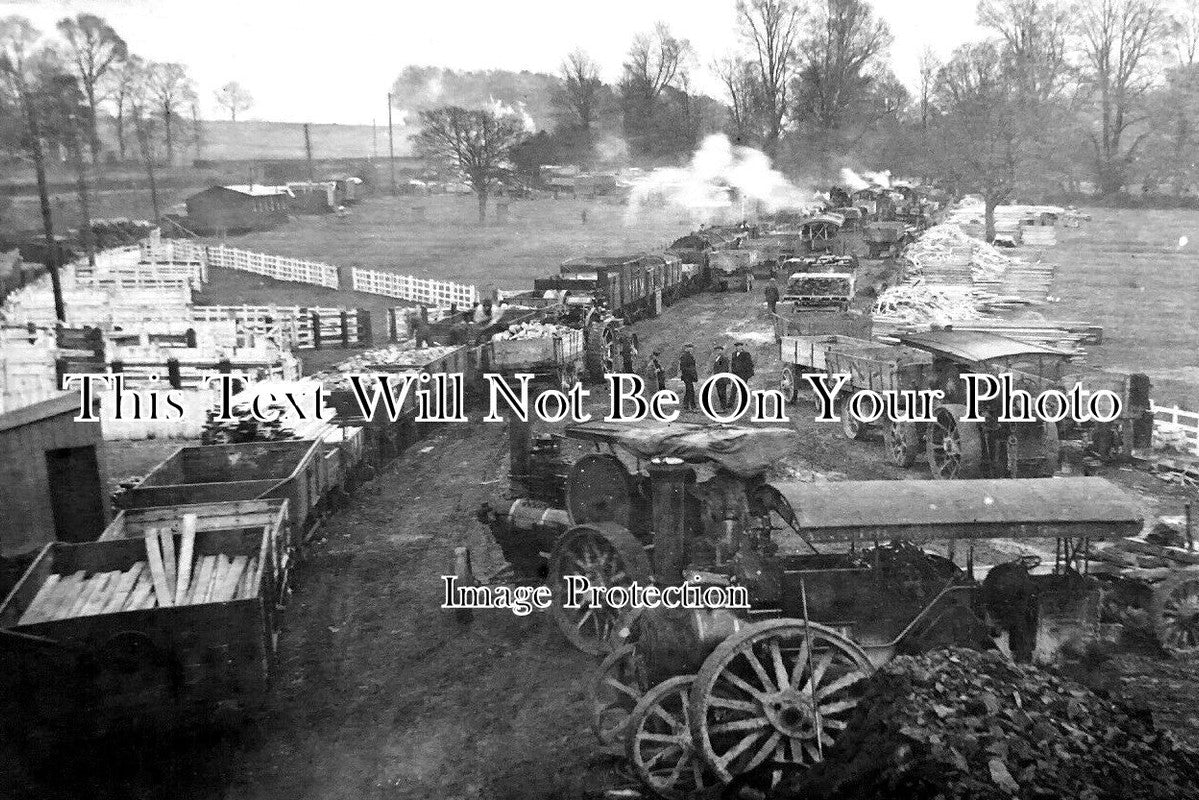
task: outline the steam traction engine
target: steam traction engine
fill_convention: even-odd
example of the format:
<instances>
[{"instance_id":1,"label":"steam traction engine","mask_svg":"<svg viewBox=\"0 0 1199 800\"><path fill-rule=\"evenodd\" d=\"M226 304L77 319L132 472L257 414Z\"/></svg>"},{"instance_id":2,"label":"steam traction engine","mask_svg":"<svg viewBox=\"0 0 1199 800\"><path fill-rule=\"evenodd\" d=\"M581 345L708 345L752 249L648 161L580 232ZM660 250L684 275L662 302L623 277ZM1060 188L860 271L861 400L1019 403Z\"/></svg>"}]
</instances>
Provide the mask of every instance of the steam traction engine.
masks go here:
<instances>
[{"instance_id":1,"label":"steam traction engine","mask_svg":"<svg viewBox=\"0 0 1199 800\"><path fill-rule=\"evenodd\" d=\"M1023 578L1036 586L1044 625L1051 617L1068 629L1097 607L1096 582L1085 575L1086 540L1130 535L1141 527L1139 508L1113 485L1099 478L805 483L767 483L766 472L788 430L691 425L585 423L567 429L566 438L592 443L595 451L568 465L560 453L560 440L530 438L528 426L513 426L513 484L530 492L503 510L481 510L519 581L547 581L555 595L551 615L575 647L606 656L592 683L593 725L602 743L622 746L642 783L663 797L681 797L701 787L760 770L801 769L819 760L846 725L859 700L862 679L899 652L918 652L943 643L993 648L982 591L972 575L974 546L979 539L1059 539L1053 572ZM639 612L588 604L573 610L561 606L568 575L586 575L594 585L743 586L749 594L750 609L647 608ZM922 549L936 540L966 551L967 569Z\"/></svg>"}]
</instances>

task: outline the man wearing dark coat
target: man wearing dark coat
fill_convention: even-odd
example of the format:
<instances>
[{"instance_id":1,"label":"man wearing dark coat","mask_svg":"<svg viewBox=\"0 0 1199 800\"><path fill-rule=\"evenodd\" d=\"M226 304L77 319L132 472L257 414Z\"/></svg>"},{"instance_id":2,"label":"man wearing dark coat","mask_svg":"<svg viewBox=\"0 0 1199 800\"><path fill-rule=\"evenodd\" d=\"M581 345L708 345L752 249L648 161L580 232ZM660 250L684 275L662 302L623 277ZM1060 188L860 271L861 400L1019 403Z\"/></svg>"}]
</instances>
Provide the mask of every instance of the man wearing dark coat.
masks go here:
<instances>
[{"instance_id":1,"label":"man wearing dark coat","mask_svg":"<svg viewBox=\"0 0 1199 800\"><path fill-rule=\"evenodd\" d=\"M646 377L648 386L652 388L656 391L661 391L666 389L666 373L664 368L660 361L660 351L654 351L647 365L647 372Z\"/></svg>"},{"instance_id":2,"label":"man wearing dark coat","mask_svg":"<svg viewBox=\"0 0 1199 800\"><path fill-rule=\"evenodd\" d=\"M690 343L686 343L679 359L679 373L685 387L685 391L683 399L683 410L688 411L698 411L698 406L695 389L695 385L698 381L698 374L697 365L692 351L694 346Z\"/></svg>"},{"instance_id":3,"label":"man wearing dark coat","mask_svg":"<svg viewBox=\"0 0 1199 800\"><path fill-rule=\"evenodd\" d=\"M752 357L748 351L744 349L744 343L738 342L734 344L734 350L730 362L730 371L739 377L748 384L754 374L754 366Z\"/></svg>"}]
</instances>

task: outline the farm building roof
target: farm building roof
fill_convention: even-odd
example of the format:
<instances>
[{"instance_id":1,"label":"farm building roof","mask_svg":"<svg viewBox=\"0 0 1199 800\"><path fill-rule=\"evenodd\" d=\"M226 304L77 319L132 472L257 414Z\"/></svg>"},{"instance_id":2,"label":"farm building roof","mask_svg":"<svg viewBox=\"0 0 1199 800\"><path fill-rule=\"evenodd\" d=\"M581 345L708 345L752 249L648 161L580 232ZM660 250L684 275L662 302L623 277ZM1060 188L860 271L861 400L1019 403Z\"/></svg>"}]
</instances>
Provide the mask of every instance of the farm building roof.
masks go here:
<instances>
[{"instance_id":1,"label":"farm building roof","mask_svg":"<svg viewBox=\"0 0 1199 800\"><path fill-rule=\"evenodd\" d=\"M562 262L561 267L565 268L586 267L608 267L615 266L636 261L643 256L639 255L606 256L588 255L572 258Z\"/></svg>"},{"instance_id":2,"label":"farm building roof","mask_svg":"<svg viewBox=\"0 0 1199 800\"><path fill-rule=\"evenodd\" d=\"M291 195L290 189L285 186L270 186L254 184L248 185L229 185L218 187L228 190L251 196L264 196Z\"/></svg>"},{"instance_id":3,"label":"farm building roof","mask_svg":"<svg viewBox=\"0 0 1199 800\"><path fill-rule=\"evenodd\" d=\"M52 396L23 406L19 406L0 414L0 432L23 426L66 413L78 412L79 408L78 394L74 393L53 393Z\"/></svg>"},{"instance_id":4,"label":"farm building roof","mask_svg":"<svg viewBox=\"0 0 1199 800\"><path fill-rule=\"evenodd\" d=\"M939 352L969 361L985 361L997 358L1030 355L1068 356L1065 352L1057 349L1035 345L1009 337L987 332L946 329L898 336L900 343L932 352Z\"/></svg>"},{"instance_id":5,"label":"farm building roof","mask_svg":"<svg viewBox=\"0 0 1199 800\"><path fill-rule=\"evenodd\" d=\"M1039 478L942 481L904 480L854 481L774 484L796 514L800 530L817 542L903 538L917 543L940 539L1088 537L1102 541L1137 534L1143 523L1139 503L1110 481L1097 477L1068 477L1049 480Z\"/></svg>"}]
</instances>

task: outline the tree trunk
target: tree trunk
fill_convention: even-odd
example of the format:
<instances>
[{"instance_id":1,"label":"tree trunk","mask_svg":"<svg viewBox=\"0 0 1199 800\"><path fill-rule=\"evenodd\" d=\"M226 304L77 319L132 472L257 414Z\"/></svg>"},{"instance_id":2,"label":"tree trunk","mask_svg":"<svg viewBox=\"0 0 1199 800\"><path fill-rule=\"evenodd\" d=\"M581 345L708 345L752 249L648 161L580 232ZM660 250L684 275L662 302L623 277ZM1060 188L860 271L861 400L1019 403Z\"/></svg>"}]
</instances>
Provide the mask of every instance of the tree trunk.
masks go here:
<instances>
[{"instance_id":1,"label":"tree trunk","mask_svg":"<svg viewBox=\"0 0 1199 800\"><path fill-rule=\"evenodd\" d=\"M79 200L81 217L80 231L87 256L89 266L95 266L95 249L90 212L90 204L86 172L86 166L83 154L83 143L76 128L73 132L73 153L75 164L77 193Z\"/></svg>"},{"instance_id":2,"label":"tree trunk","mask_svg":"<svg viewBox=\"0 0 1199 800\"><path fill-rule=\"evenodd\" d=\"M988 243L993 243L995 236L995 210L998 204L998 198L992 195L987 195L984 200L985 206L985 213L984 217L985 221L984 240Z\"/></svg>"},{"instance_id":3,"label":"tree trunk","mask_svg":"<svg viewBox=\"0 0 1199 800\"><path fill-rule=\"evenodd\" d=\"M119 161L123 163L125 161L127 153L124 124L124 112L122 103L117 105L115 117L115 133L117 142Z\"/></svg>"},{"instance_id":4,"label":"tree trunk","mask_svg":"<svg viewBox=\"0 0 1199 800\"><path fill-rule=\"evenodd\" d=\"M154 224L157 225L159 221L159 202L157 192L155 171L154 170L153 159L150 155L146 155L144 159L150 189Z\"/></svg>"},{"instance_id":5,"label":"tree trunk","mask_svg":"<svg viewBox=\"0 0 1199 800\"><path fill-rule=\"evenodd\" d=\"M484 224L486 220L486 208L488 196L487 191L480 191L477 193L478 199L478 219L480 224Z\"/></svg>"},{"instance_id":6,"label":"tree trunk","mask_svg":"<svg viewBox=\"0 0 1199 800\"><path fill-rule=\"evenodd\" d=\"M66 317L59 266L59 253L54 235L52 211L46 174L45 160L40 133L40 126L26 86L21 86L21 95L26 114L31 154L33 158L45 238L47 249L47 268L50 274L57 320L65 323Z\"/></svg>"},{"instance_id":7,"label":"tree trunk","mask_svg":"<svg viewBox=\"0 0 1199 800\"><path fill-rule=\"evenodd\" d=\"M164 119L164 132L166 147L167 166L170 167L174 165L174 160L173 137L171 125L172 115L170 108L164 108L163 121Z\"/></svg>"}]
</instances>

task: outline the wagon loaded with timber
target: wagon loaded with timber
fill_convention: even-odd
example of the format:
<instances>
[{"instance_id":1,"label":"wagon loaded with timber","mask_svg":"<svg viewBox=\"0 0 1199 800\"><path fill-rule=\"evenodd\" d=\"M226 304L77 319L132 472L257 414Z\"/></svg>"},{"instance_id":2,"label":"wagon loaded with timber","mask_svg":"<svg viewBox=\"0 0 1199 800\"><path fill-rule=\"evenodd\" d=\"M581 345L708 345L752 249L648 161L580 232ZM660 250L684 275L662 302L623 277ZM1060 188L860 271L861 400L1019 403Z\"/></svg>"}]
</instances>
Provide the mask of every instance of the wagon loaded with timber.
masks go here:
<instances>
[{"instance_id":1,"label":"wagon loaded with timber","mask_svg":"<svg viewBox=\"0 0 1199 800\"><path fill-rule=\"evenodd\" d=\"M9 720L33 756L46 754L49 742L71 742L108 734L124 736L134 731L170 732L241 720L258 710L266 700L277 630L277 607L286 564L279 560L287 534L287 500L220 503L121 514L98 541L79 544L52 543L44 548L0 607L0 657L5 665L5 691L19 713Z\"/></svg>"},{"instance_id":2,"label":"wagon loaded with timber","mask_svg":"<svg viewBox=\"0 0 1199 800\"><path fill-rule=\"evenodd\" d=\"M1138 503L1101 477L1054 480L884 481L802 483L770 481L764 456L782 431L712 426L584 423L569 430L570 437L594 442L596 452L546 473L560 476L563 500L544 494L500 512L483 509L517 581L546 582L555 597L549 611L570 642L588 652L606 655L591 683L593 727L604 745L623 747L635 774L654 794L679 798L762 767L805 769L834 744L858 705L863 679L897 654L923 652L949 643L987 649L998 646L988 622L1006 629L1013 645L1075 636L1098 623L1099 585L1086 571L1087 542L1129 536L1142 528ZM989 539L1058 541L1053 567L1031 575L1029 558L992 568L1022 581L1022 602L1038 604L1040 624L1029 636L1025 612L999 604L993 583L975 578L975 549ZM745 608L630 608L610 601L609 588L649 587L743 588L749 601ZM560 607L572 575L585 576L602 593L572 610ZM514 450L513 467L537 475L537 461ZM513 475L514 489L531 484L526 475ZM948 556L925 551L936 542Z\"/></svg>"},{"instance_id":3,"label":"wagon loaded with timber","mask_svg":"<svg viewBox=\"0 0 1199 800\"><path fill-rule=\"evenodd\" d=\"M534 323L513 325L508 331L495 334L489 342L479 348L479 371L483 374L492 373L506 376L512 385L514 376L518 374L534 375L534 379L548 380L557 388L566 391L582 380L585 374L586 349L584 330L556 324Z\"/></svg>"}]
</instances>

